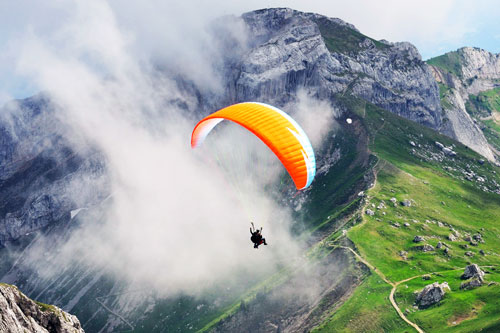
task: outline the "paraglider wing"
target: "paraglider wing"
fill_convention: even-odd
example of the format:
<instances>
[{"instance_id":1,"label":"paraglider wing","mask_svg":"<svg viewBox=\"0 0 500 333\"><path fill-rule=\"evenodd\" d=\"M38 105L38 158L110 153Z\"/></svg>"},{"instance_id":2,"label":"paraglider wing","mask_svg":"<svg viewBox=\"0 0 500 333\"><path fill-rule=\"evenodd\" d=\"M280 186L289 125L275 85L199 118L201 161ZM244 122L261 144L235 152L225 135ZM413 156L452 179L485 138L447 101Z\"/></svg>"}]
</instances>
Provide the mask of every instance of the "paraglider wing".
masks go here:
<instances>
[{"instance_id":1,"label":"paraglider wing","mask_svg":"<svg viewBox=\"0 0 500 333\"><path fill-rule=\"evenodd\" d=\"M298 190L308 187L314 178L316 170L316 163L313 149L307 136L300 126L286 113L272 106L266 104L253 102L246 102L229 106L218 111L202 119L195 127L192 134L191 141L192 148L200 146L210 131L220 122L225 119L232 121L246 128L263 141L274 153L282 163L290 175Z\"/></svg>"}]
</instances>

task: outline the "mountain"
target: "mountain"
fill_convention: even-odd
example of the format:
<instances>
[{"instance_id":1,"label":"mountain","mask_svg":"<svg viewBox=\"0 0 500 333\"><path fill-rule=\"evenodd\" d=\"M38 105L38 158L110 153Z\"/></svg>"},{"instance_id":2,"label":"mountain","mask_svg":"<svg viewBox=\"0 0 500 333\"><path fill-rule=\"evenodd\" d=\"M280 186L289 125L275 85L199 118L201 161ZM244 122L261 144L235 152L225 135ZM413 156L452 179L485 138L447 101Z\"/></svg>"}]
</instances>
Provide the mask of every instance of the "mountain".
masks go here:
<instances>
[{"instance_id":1,"label":"mountain","mask_svg":"<svg viewBox=\"0 0 500 333\"><path fill-rule=\"evenodd\" d=\"M131 289L126 282L98 267L91 267L81 258L61 262L59 250L89 220L97 227L107 218L106 211L113 203L106 156L91 142L76 145L70 141L73 134L60 119L60 110L43 94L4 107L0 127L0 259L0 280L16 285L28 295L77 314L87 331L133 330L138 332L211 330L216 331L409 331L408 321L426 331L469 331L498 329L499 257L497 218L500 214L500 168L493 163L495 157L486 140L496 149L495 124L497 100L495 56L479 50L463 49L456 52L472 55L446 55L424 62L412 44L373 40L342 20L281 8L254 11L232 19L244 25L247 37L243 42L215 22L214 30L224 56L219 68L224 87L219 93L208 93L173 69L163 72L174 77L180 90L194 102L174 101L199 117L227 104L250 100L262 101L284 108L298 102L301 93L329 104L337 124L328 131L325 142L317 150L317 176L309 190L297 194L286 180L273 186L278 203L292 207L296 223L293 231L308 243L302 259L295 259L271 274L229 280L197 296L179 294L163 297L144 287ZM439 304L423 309L415 308L413 293L434 282L448 282L450 289ZM462 270L473 261L486 270L484 285L472 290L460 289ZM58 272L56 279L46 271Z\"/></svg>"},{"instance_id":2,"label":"mountain","mask_svg":"<svg viewBox=\"0 0 500 333\"><path fill-rule=\"evenodd\" d=\"M480 131L480 127L484 130L487 125L483 124L481 117L490 117L498 120L499 106L481 103L482 96L489 95L493 97L498 95L500 84L500 55L491 53L477 48L465 47L431 59L427 61L431 66L434 75L440 87L440 94L446 121L441 128L444 133L462 142L470 142L469 146L482 154L492 161L494 156L490 148L498 155L498 128L484 132L486 138L477 135ZM472 135L475 139L467 138ZM489 141L491 147L487 145Z\"/></svg>"},{"instance_id":3,"label":"mountain","mask_svg":"<svg viewBox=\"0 0 500 333\"><path fill-rule=\"evenodd\" d=\"M71 333L84 332L78 320L75 316L69 314L54 306L33 301L27 297L15 287L4 284L0 284L0 331L5 332L52 332Z\"/></svg>"}]
</instances>

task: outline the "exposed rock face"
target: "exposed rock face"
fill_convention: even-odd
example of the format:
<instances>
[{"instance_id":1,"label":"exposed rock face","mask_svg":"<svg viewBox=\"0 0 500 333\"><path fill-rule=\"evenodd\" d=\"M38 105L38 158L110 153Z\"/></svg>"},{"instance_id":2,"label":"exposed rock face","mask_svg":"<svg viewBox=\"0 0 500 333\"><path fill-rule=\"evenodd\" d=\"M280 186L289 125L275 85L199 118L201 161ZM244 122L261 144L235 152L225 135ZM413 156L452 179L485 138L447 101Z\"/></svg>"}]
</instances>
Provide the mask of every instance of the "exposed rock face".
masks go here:
<instances>
[{"instance_id":1,"label":"exposed rock face","mask_svg":"<svg viewBox=\"0 0 500 333\"><path fill-rule=\"evenodd\" d=\"M254 100L265 100L279 106L293 100L298 89L305 89L317 98L329 100L334 104L336 96L353 94L399 115L434 128L441 127L441 110L438 88L429 67L424 63L415 47L408 43L392 43L373 40L363 35L352 26L338 19L333 19L315 14L298 12L290 9L279 8L259 10L242 15L248 29L250 40L247 53L242 56L232 68L230 74L235 80L229 80L228 91L233 101Z\"/></svg>"},{"instance_id":2,"label":"exposed rock face","mask_svg":"<svg viewBox=\"0 0 500 333\"><path fill-rule=\"evenodd\" d=\"M104 158L96 151L88 147L77 153L70 146L67 141L70 136L70 129L58 119L56 109L43 94L20 101L13 102L0 109L0 170L0 247L5 242L37 230L57 221L70 218L70 210L88 206L100 201L109 194L106 190L107 179L104 164ZM81 195L75 196L76 191Z\"/></svg>"},{"instance_id":3,"label":"exposed rock face","mask_svg":"<svg viewBox=\"0 0 500 333\"><path fill-rule=\"evenodd\" d=\"M439 58L432 59L428 62L435 65L431 67L436 80L449 88L444 97L445 102L443 110L445 118L440 129L441 132L451 137L456 139L481 154L490 160L494 160L494 155L481 131L467 112L465 106L470 94L476 94L496 87L500 78L500 55L491 53L477 48L465 47L451 53L438 57L454 64L452 72L439 65Z\"/></svg>"},{"instance_id":4,"label":"exposed rock face","mask_svg":"<svg viewBox=\"0 0 500 333\"><path fill-rule=\"evenodd\" d=\"M79 320L74 316L61 310L55 306L38 304L21 293L16 287L4 284L0 284L0 332L41 332L76 333L85 331L81 327Z\"/></svg>"},{"instance_id":5,"label":"exposed rock face","mask_svg":"<svg viewBox=\"0 0 500 333\"><path fill-rule=\"evenodd\" d=\"M417 295L416 299L416 303L421 309L426 308L441 301L445 294L445 291L450 289L447 282L440 283L436 282L425 286L423 290Z\"/></svg>"},{"instance_id":6,"label":"exposed rock face","mask_svg":"<svg viewBox=\"0 0 500 333\"><path fill-rule=\"evenodd\" d=\"M479 287L483 285L484 281L482 277L478 275L477 275L470 280L466 282L461 283L460 288L461 289L473 289Z\"/></svg>"},{"instance_id":7,"label":"exposed rock face","mask_svg":"<svg viewBox=\"0 0 500 333\"><path fill-rule=\"evenodd\" d=\"M484 273L477 264L471 264L465 268L464 272L461 277L463 279L468 279L473 277L477 275L478 276L482 278L484 277Z\"/></svg>"}]
</instances>

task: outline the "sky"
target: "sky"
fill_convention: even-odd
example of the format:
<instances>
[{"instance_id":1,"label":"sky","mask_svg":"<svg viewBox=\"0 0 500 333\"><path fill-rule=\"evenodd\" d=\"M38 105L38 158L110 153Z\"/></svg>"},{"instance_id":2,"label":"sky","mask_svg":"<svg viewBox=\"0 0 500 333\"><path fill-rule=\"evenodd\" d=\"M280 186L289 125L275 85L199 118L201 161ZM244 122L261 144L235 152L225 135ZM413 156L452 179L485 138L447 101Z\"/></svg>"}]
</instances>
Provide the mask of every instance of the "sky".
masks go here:
<instances>
[{"instance_id":1,"label":"sky","mask_svg":"<svg viewBox=\"0 0 500 333\"><path fill-rule=\"evenodd\" d=\"M500 53L500 8L495 0L468 1L464 0L447 0L433 1L429 0L411 1L385 0L378 1L362 0L345 1L325 0L302 1L298 0L210 1L195 0L182 2L149 0L136 3L129 1L111 1L107 2L112 9L112 15L119 23L121 28L146 41L150 47L155 44L164 45L157 38L181 40L188 45L198 40L192 37L201 34L205 23L221 15L239 15L244 12L267 7L287 7L303 11L314 12L331 17L338 17L354 25L363 33L375 39L385 39L391 41L408 41L416 45L424 60L464 46L476 46L495 53ZM70 18L75 5L79 1L55 1L47 3L26 0L12 1L1 0L0 8L0 104L12 98L22 98L36 93L40 88L35 85L26 74L19 72L17 62L22 44L30 35L45 36L54 43L58 43L58 31ZM144 45L137 43L138 48ZM96 3L102 1L90 1Z\"/></svg>"}]
</instances>

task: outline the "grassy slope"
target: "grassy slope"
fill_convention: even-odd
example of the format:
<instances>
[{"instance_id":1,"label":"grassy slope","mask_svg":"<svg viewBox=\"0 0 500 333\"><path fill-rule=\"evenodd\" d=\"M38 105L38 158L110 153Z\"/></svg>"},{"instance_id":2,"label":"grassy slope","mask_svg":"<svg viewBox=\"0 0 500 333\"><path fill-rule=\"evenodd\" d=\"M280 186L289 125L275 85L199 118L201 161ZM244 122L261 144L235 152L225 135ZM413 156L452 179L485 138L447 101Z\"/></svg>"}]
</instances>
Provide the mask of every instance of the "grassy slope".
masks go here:
<instances>
[{"instance_id":1,"label":"grassy slope","mask_svg":"<svg viewBox=\"0 0 500 333\"><path fill-rule=\"evenodd\" d=\"M348 54L351 53L356 53L362 50L364 48L360 45L366 38L372 41L376 48L381 49L388 48L390 46L366 36L357 31L346 26L342 26L336 23L331 22L329 19L323 17L317 19L316 22L324 39L326 45L329 51Z\"/></svg>"},{"instance_id":2,"label":"grassy slope","mask_svg":"<svg viewBox=\"0 0 500 333\"><path fill-rule=\"evenodd\" d=\"M431 275L431 279L426 281L421 278L417 278L399 286L396 295L396 300L402 309L408 309L408 318L416 323L426 331L470 332L475 331L493 326L499 322L500 292L500 285L484 286L474 290L460 291L460 284L464 281L459 278L464 270L457 270ZM424 310L418 310L413 308L414 297L413 292L417 290L421 290L425 285L435 282L441 283L447 281L452 292L448 293L439 306L434 306ZM486 268L482 268L487 272L485 279L487 284L493 281L500 282L500 272Z\"/></svg>"},{"instance_id":3,"label":"grassy slope","mask_svg":"<svg viewBox=\"0 0 500 333\"><path fill-rule=\"evenodd\" d=\"M369 192L369 202L377 205L384 200L386 207L384 216L377 208L375 216L364 216L364 223L353 227L347 235L356 245L362 255L393 282L421 274L463 267L471 261L484 265L500 265L500 254L498 216L500 216L500 195L479 190L480 183L461 179L460 168L472 169L488 178L488 186L495 187L493 181L500 182L497 174L500 170L488 164L481 166L477 163L479 156L465 147L431 130L368 104L365 121L373 139L370 149L379 156L377 185ZM462 274L455 271L454 279L448 278L453 291L447 295L452 301L444 302L440 306L414 312L409 316L427 331L464 330L486 328L500 317L500 309L489 301L500 296L498 288L484 286L472 291L459 291L456 285L456 275ZM348 324L363 317L365 309L378 308L379 320L369 328L374 331L388 331L396 312L390 306L378 307L383 298L388 305L388 292L381 292L379 296L363 300L364 294L371 289L371 282L367 280L352 298L322 326L326 331L343 329L350 331ZM458 246L467 244L463 239L453 242L444 239L450 232L450 225L462 234L480 232L487 243L463 249ZM412 250L417 244L412 242L414 235L427 236L426 243L436 246L439 240L446 242L451 248L451 256L444 255L443 249L426 253ZM472 300L492 305L476 307L477 320L464 321L457 325L448 326L448 320L462 315ZM439 141L446 145L455 144L458 155L455 159L447 158L440 163L425 157L439 156L439 152L433 141ZM404 207L399 203L405 199L414 199L412 207ZM402 250L408 251L408 260L404 260L397 254ZM466 250L475 253L474 258L463 256ZM388 199L393 197L399 200L395 208ZM413 148L409 143L410 139L422 147ZM478 253L480 248L488 254L484 257ZM390 225L395 222L401 224L399 228ZM359 304L348 311L349 304ZM413 300L408 296L406 306ZM408 289L413 292L420 285ZM404 227L403 223L410 223L410 227ZM436 221L444 224L441 228ZM438 318L440 324L434 324ZM415 148L416 153L410 153ZM418 280L412 280L416 285Z\"/></svg>"},{"instance_id":4,"label":"grassy slope","mask_svg":"<svg viewBox=\"0 0 500 333\"><path fill-rule=\"evenodd\" d=\"M374 274L370 274L364 281L362 285L358 287L354 293L329 319L313 329L312 332L410 332L402 320L397 316L388 299L391 287Z\"/></svg>"},{"instance_id":5,"label":"grassy slope","mask_svg":"<svg viewBox=\"0 0 500 333\"><path fill-rule=\"evenodd\" d=\"M453 74L459 78L463 77L462 76L462 59L461 55L457 51L453 51L440 56L435 57L425 61L430 65L438 67Z\"/></svg>"}]
</instances>

